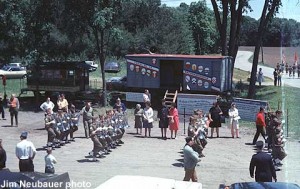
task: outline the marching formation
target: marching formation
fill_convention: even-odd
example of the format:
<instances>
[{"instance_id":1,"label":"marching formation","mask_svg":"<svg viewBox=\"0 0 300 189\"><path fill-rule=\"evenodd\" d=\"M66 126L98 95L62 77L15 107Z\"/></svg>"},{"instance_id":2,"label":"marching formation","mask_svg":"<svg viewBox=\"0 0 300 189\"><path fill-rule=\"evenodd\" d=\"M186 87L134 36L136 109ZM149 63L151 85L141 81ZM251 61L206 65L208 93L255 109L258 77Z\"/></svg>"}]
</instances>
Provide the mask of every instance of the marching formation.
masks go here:
<instances>
[{"instance_id":1,"label":"marching formation","mask_svg":"<svg viewBox=\"0 0 300 189\"><path fill-rule=\"evenodd\" d=\"M46 147L53 147L58 148L66 143L68 143L71 141L75 141L74 138L74 132L78 130L79 119L80 117L80 112L76 112L75 106L73 105L72 104L70 108L67 113L60 109L59 109L57 113L53 113L53 112L49 107L46 111L45 118L45 129L47 130L48 136L47 143Z\"/></svg>"},{"instance_id":2,"label":"marching formation","mask_svg":"<svg viewBox=\"0 0 300 189\"><path fill-rule=\"evenodd\" d=\"M111 150L112 148L116 148L116 146L123 143L122 138L126 128L128 127L127 116L125 111L124 110L123 112L121 107L117 107L117 109L112 110L108 110L106 111L106 115L99 115L98 117L94 117L90 127L91 133L90 137L93 142L93 148L91 152L89 154L93 156L93 161L99 161L95 158L99 157L104 156L102 155L107 154L112 151Z\"/></svg>"},{"instance_id":3,"label":"marching formation","mask_svg":"<svg viewBox=\"0 0 300 189\"><path fill-rule=\"evenodd\" d=\"M203 151L207 143L207 137L208 127L209 123L207 118L205 119L203 112L203 111L198 109L194 111L194 115L190 117L190 120L188 128L188 135L190 138L191 136L194 141L193 145L191 146L195 152L199 153L199 157L205 157L203 153Z\"/></svg>"},{"instance_id":4,"label":"marching formation","mask_svg":"<svg viewBox=\"0 0 300 189\"><path fill-rule=\"evenodd\" d=\"M94 111L92 107L90 102L86 102L84 106L81 111L76 111L75 105L71 104L69 109L68 107L68 103L64 97L64 95L60 95L58 102L58 109L57 113L53 113L54 103L48 98L40 107L45 113L45 128L48 134L47 143L46 147L59 148L67 143L70 143L70 141L75 141L74 136L74 132L78 131L79 120L82 115L83 124L86 138L90 138L93 142L93 150L89 154L93 156L93 160L97 161L96 157L100 157L111 152L111 149L122 143L121 139L128 125L125 105L117 99L117 103L115 105L113 110L107 110L105 115L94 115Z\"/></svg>"},{"instance_id":5,"label":"marching formation","mask_svg":"<svg viewBox=\"0 0 300 189\"><path fill-rule=\"evenodd\" d=\"M287 155L284 149L286 139L284 138L282 124L281 119L282 115L282 111L278 110L274 113L275 112L268 112L266 119L267 123L266 124L267 136L268 150L272 155L273 160L275 167L276 170L279 170L279 167L283 165L282 164L281 162Z\"/></svg>"}]
</instances>

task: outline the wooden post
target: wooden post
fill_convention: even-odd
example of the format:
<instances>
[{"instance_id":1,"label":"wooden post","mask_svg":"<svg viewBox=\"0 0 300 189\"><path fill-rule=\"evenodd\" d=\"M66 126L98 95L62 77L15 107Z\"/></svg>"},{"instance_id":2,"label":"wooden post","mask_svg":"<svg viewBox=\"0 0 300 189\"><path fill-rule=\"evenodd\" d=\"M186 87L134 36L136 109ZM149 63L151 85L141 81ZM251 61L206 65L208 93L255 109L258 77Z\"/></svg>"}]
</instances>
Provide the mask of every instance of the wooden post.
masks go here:
<instances>
[{"instance_id":1,"label":"wooden post","mask_svg":"<svg viewBox=\"0 0 300 189\"><path fill-rule=\"evenodd\" d=\"M288 127L288 119L289 121L288 109L287 109L286 122L286 128L287 136L286 134L287 138L289 134Z\"/></svg>"},{"instance_id":2,"label":"wooden post","mask_svg":"<svg viewBox=\"0 0 300 189\"><path fill-rule=\"evenodd\" d=\"M185 108L183 108L183 130L184 128L183 133L184 135L185 133Z\"/></svg>"}]
</instances>

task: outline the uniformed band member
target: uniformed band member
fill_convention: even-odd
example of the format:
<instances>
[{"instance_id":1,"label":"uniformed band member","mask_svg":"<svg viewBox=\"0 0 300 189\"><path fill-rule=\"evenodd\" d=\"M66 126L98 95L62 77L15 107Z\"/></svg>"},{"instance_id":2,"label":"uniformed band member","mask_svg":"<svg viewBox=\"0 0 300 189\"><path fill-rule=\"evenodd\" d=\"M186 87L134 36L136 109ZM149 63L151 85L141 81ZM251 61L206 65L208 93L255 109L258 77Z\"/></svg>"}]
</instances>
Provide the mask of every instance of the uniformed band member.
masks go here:
<instances>
[{"instance_id":1,"label":"uniformed band member","mask_svg":"<svg viewBox=\"0 0 300 189\"><path fill-rule=\"evenodd\" d=\"M34 167L33 160L36 154L36 149L32 142L28 141L27 139L28 133L24 131L25 132L22 132L20 136L21 142L18 143L16 147L16 152L15 150L16 155L19 160L19 168L20 172L34 172Z\"/></svg>"},{"instance_id":2,"label":"uniformed band member","mask_svg":"<svg viewBox=\"0 0 300 189\"><path fill-rule=\"evenodd\" d=\"M85 133L85 137L88 138L90 136L91 132L90 128L92 123L92 120L94 116L93 109L90 102L86 102L84 107L82 109L80 113L81 114L83 118L83 122Z\"/></svg>"},{"instance_id":3,"label":"uniformed band member","mask_svg":"<svg viewBox=\"0 0 300 189\"><path fill-rule=\"evenodd\" d=\"M58 110L58 114L57 112L55 119L56 119L56 124L57 128L60 132L60 136L59 139L62 145L66 143L67 141L68 143L68 138L67 140L68 135L70 132L70 128L68 123L69 121L67 115L68 114L64 114L63 110Z\"/></svg>"},{"instance_id":4,"label":"uniformed band member","mask_svg":"<svg viewBox=\"0 0 300 189\"><path fill-rule=\"evenodd\" d=\"M191 116L190 118L190 122L188 128L188 136L192 137L194 141L193 145L191 146L195 152L196 151L199 155L199 157L204 157L203 153L202 152L204 148L203 147L200 141L199 134L200 136L200 127L198 128L197 122L197 118L195 116Z\"/></svg>"},{"instance_id":5,"label":"uniformed band member","mask_svg":"<svg viewBox=\"0 0 300 189\"><path fill-rule=\"evenodd\" d=\"M268 138L268 140L270 136L270 140L267 141L271 143L270 147L268 144L269 149L272 149L269 151L272 151L272 156L274 160L274 162L276 166L275 168L278 170L280 169L277 167L282 165L281 161L287 156L287 155L284 149L284 142L285 140L283 134L282 124L281 119L282 115L282 111L278 110L275 113L275 115L272 115L270 123L271 127L270 125L271 131L269 128Z\"/></svg>"},{"instance_id":6,"label":"uniformed band member","mask_svg":"<svg viewBox=\"0 0 300 189\"><path fill-rule=\"evenodd\" d=\"M71 141L75 141L74 136L74 131L75 133L78 129L79 124L80 114L79 112L76 112L76 109L74 105L72 104L70 107L68 114L70 115L67 115L71 118L69 119L70 131L70 139Z\"/></svg>"},{"instance_id":7,"label":"uniformed band member","mask_svg":"<svg viewBox=\"0 0 300 189\"><path fill-rule=\"evenodd\" d=\"M47 145L48 146L52 146L54 144L54 140L55 138L60 139L60 132L57 128L56 130L56 123L54 114L52 114L52 111L49 107L46 112L47 113L45 117L45 128L48 134Z\"/></svg>"},{"instance_id":8,"label":"uniformed band member","mask_svg":"<svg viewBox=\"0 0 300 189\"><path fill-rule=\"evenodd\" d=\"M102 151L104 151L104 148L100 141L98 135L97 137L97 132L101 131L103 129L100 127L96 129L97 130L92 131L90 137L93 142L93 148L92 153L93 157L93 161L99 161L95 158L98 156L102 156Z\"/></svg>"}]
</instances>

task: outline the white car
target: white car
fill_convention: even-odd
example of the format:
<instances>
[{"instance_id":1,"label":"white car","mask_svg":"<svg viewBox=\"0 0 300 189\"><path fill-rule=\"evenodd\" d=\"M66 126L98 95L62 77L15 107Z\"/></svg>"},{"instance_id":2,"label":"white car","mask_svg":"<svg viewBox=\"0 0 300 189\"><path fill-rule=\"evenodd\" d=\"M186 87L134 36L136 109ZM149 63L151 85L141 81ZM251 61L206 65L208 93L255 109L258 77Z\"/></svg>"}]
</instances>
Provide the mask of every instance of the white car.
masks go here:
<instances>
[{"instance_id":1,"label":"white car","mask_svg":"<svg viewBox=\"0 0 300 189\"><path fill-rule=\"evenodd\" d=\"M93 71L94 71L98 68L98 64L97 64L93 61L85 61L85 63L90 65L92 67L88 70Z\"/></svg>"},{"instance_id":2,"label":"white car","mask_svg":"<svg viewBox=\"0 0 300 189\"><path fill-rule=\"evenodd\" d=\"M6 76L7 79L18 79L25 78L27 74L26 70L24 68L20 67L13 66L15 67L10 66L7 66L3 67L0 71L0 77Z\"/></svg>"}]
</instances>

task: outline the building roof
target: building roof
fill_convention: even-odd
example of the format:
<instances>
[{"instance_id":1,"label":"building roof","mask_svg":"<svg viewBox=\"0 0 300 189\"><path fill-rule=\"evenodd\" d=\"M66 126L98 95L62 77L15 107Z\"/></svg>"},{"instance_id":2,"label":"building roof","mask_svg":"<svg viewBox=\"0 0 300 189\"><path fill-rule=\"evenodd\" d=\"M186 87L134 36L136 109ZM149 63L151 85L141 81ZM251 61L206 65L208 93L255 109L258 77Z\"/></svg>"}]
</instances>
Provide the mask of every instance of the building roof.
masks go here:
<instances>
[{"instance_id":1,"label":"building roof","mask_svg":"<svg viewBox=\"0 0 300 189\"><path fill-rule=\"evenodd\" d=\"M72 68L76 67L77 68L81 68L88 69L92 67L89 63L88 65L85 61L67 61L63 62L54 61L50 62L38 62L38 63L40 67L54 68L58 69L56 68Z\"/></svg>"},{"instance_id":2,"label":"building roof","mask_svg":"<svg viewBox=\"0 0 300 189\"><path fill-rule=\"evenodd\" d=\"M128 54L130 55L126 55L126 57L151 57L155 58L153 57L160 58L193 58L198 59L196 58L209 59L221 59L226 58L229 56L213 55L192 55L176 54Z\"/></svg>"}]
</instances>

